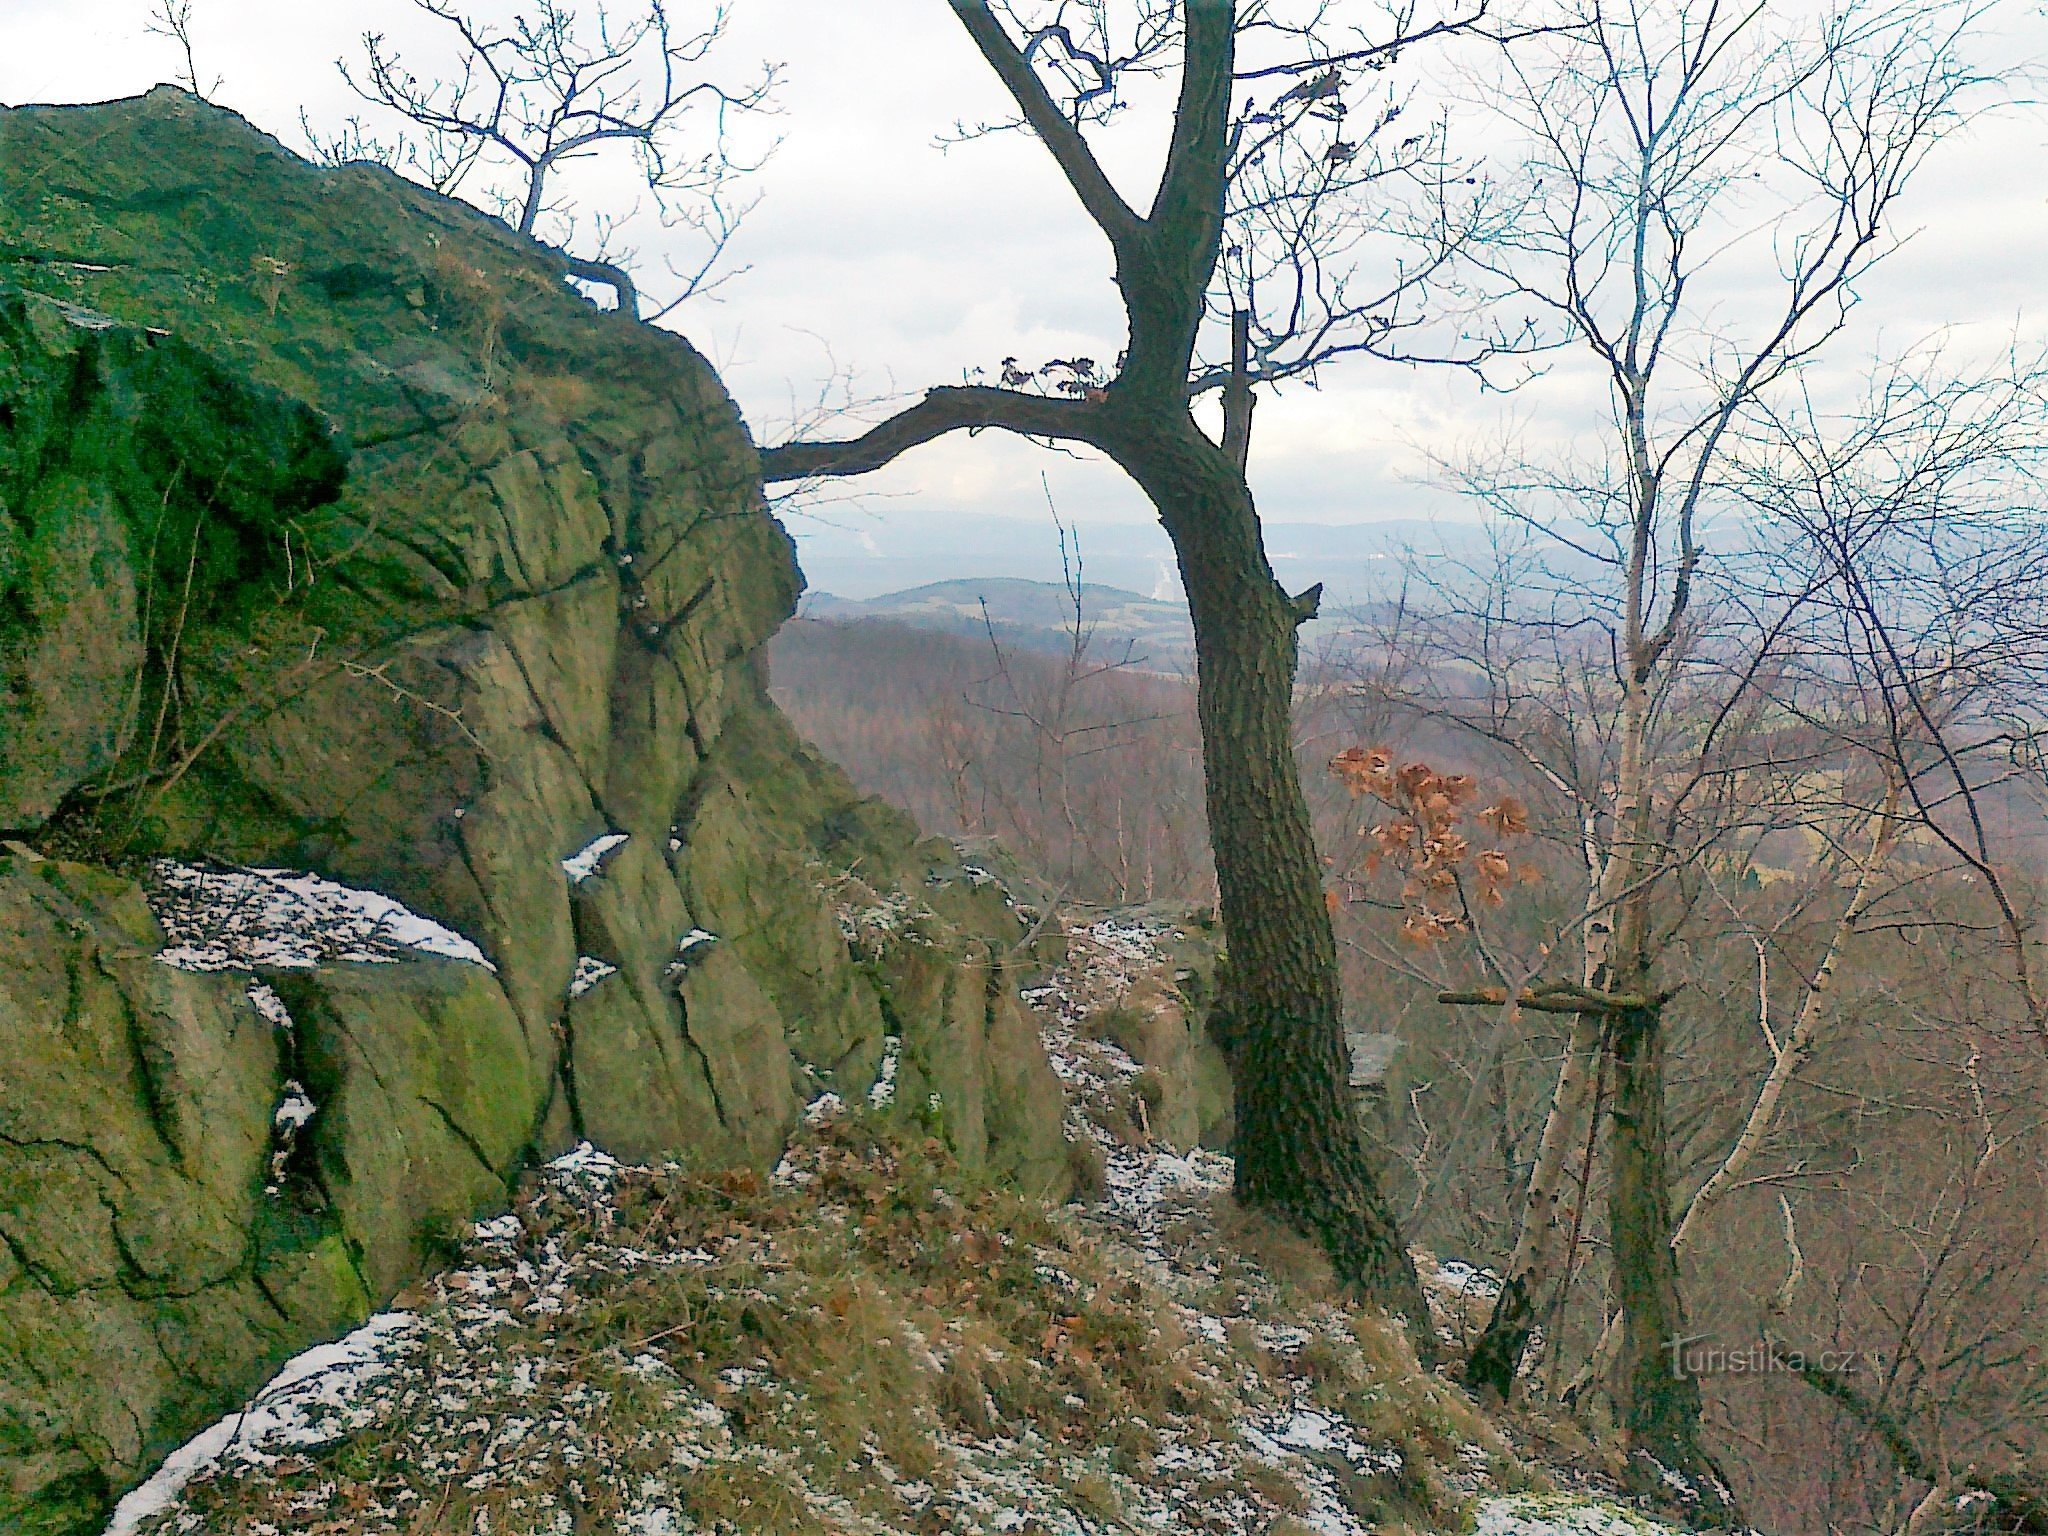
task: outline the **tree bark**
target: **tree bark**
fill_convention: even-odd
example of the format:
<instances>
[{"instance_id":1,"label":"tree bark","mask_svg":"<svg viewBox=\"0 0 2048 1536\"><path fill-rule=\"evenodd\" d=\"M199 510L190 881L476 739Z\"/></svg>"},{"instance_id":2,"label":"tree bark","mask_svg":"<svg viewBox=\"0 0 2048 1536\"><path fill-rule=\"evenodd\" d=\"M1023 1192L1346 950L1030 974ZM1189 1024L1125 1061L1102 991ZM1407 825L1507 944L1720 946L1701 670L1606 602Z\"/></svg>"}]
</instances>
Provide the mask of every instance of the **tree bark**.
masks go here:
<instances>
[{"instance_id":1,"label":"tree bark","mask_svg":"<svg viewBox=\"0 0 2048 1536\"><path fill-rule=\"evenodd\" d=\"M1336 948L1291 733L1301 609L1271 574L1251 491L1227 452L1204 435L1183 409L1171 430L1104 444L1153 500L1176 549L1195 631L1207 801L1228 962L1225 994L1218 1008L1235 1091L1236 1196L1247 1206L1271 1208L1320 1242L1341 1281L1402 1317L1425 1358L1435 1353L1430 1319L1413 1263L1378 1185L1351 1093Z\"/></svg>"},{"instance_id":2,"label":"tree bark","mask_svg":"<svg viewBox=\"0 0 2048 1536\"><path fill-rule=\"evenodd\" d=\"M1607 1015L1587 1012L1577 1016L1546 1117L1523 1206L1521 1229L1498 1298L1467 1366L1466 1381L1477 1390L1504 1402L1510 1397L1534 1329L1538 1296L1557 1272L1565 1230L1563 1199L1567 1155L1589 1110ZM1617 904L1636 867L1636 835L1643 799L1647 699L1640 679L1628 690L1623 713L1623 741L1613 814L1616 840L1602 860L1590 850L1581 973L1586 990L1599 991L1610 985Z\"/></svg>"},{"instance_id":3,"label":"tree bark","mask_svg":"<svg viewBox=\"0 0 2048 1536\"><path fill-rule=\"evenodd\" d=\"M1554 1269L1565 1230L1564 1209L1566 1154L1579 1138L1578 1128L1589 1111L1604 1026L1602 1014L1577 1014L1532 1168L1518 1239L1488 1321L1465 1367L1464 1378L1469 1388L1502 1403L1510 1397L1535 1326L1537 1287Z\"/></svg>"},{"instance_id":4,"label":"tree bark","mask_svg":"<svg viewBox=\"0 0 2048 1536\"><path fill-rule=\"evenodd\" d=\"M1731 1148L1711 1177L1692 1195L1671 1239L1674 1250L1683 1249L1704 1213L1739 1182L1775 1124L1778 1106L1794 1078L1813 1057L1820 1023L1841 954L1876 894L1875 877L1895 843L1901 785L1894 779L1879 807L1871 813L1867 851L1856 863L1856 880L1850 900L1833 928L1821 961L1807 985L1793 1028L1781 1044L1764 1026L1774 1061ZM1596 1379L1612 1369L1620 1346L1621 1322L1615 1317L1606 1324L1586 1369L1586 1380ZM1768 1007L1768 994L1760 991L1759 1010Z\"/></svg>"},{"instance_id":5,"label":"tree bark","mask_svg":"<svg viewBox=\"0 0 2048 1536\"><path fill-rule=\"evenodd\" d=\"M1608 1042L1613 1078L1610 1142L1609 1220L1616 1293L1625 1319L1616 1383L1632 1477L1641 1492L1670 1503L1678 1489L1664 1474L1676 1473L1691 1493L1678 1495L1695 1525L1726 1526L1737 1522L1731 1494L1698 1435L1701 1402L1698 1382L1683 1369L1684 1326L1666 1157L1664 1054L1661 1007L1626 1010L1614 1016Z\"/></svg>"}]
</instances>

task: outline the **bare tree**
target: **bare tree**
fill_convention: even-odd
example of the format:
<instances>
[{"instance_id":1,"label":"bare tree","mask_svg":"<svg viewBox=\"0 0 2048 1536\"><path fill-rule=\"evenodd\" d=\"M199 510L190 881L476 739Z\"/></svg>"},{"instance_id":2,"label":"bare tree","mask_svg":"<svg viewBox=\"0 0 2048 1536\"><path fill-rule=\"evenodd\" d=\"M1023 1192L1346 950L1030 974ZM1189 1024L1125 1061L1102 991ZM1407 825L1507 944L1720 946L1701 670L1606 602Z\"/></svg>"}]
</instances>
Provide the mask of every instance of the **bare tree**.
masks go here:
<instances>
[{"instance_id":1,"label":"bare tree","mask_svg":"<svg viewBox=\"0 0 2048 1536\"><path fill-rule=\"evenodd\" d=\"M1230 961L1229 992L1219 1015L1236 1082L1237 1196L1274 1209L1321 1239L1342 1279L1428 1332L1418 1281L1370 1164L1350 1097L1337 957L1289 729L1299 624L1316 613L1320 590L1290 596L1272 576L1246 471L1255 389L1313 372L1350 350L1409 355L1460 245L1488 216L1485 189L1455 173L1437 129L1407 132L1379 82L1402 48L1475 23L1478 13L1429 22L1396 10L1377 37L1339 32L1321 5L1283 6L1142 0L1033 6L951 0L953 12L1009 96L1019 125L1040 141L1111 252L1128 335L1115 365L1063 359L1051 375L1011 362L997 383L942 387L851 441L786 443L761 455L770 482L866 473L947 432L991 428L1103 452L1147 493L1174 542L1195 628L1207 805ZM1168 141L1147 211L1139 212L1104 169L1091 136L1130 105L1141 81L1179 79ZM1358 246L1366 230L1410 233L1399 258L1375 269ZM1206 393L1220 394L1223 422L1215 437L1198 425L1193 404ZM1389 214L1405 193L1419 215L1404 225ZM1468 362L1495 350L1484 337L1460 354Z\"/></svg>"},{"instance_id":2,"label":"bare tree","mask_svg":"<svg viewBox=\"0 0 2048 1536\"><path fill-rule=\"evenodd\" d=\"M1720 549L1700 560L1691 616L1674 664L1659 674L1644 735L1649 870L1640 899L1640 993L1592 992L1578 968L1614 832L1610 816L1628 716L1597 572L1581 560L1506 564L1407 608L1399 648L1412 664L1358 684L1416 727L1453 728L1466 742L1446 755L1490 786L1485 838L1473 826L1467 777L1351 750L1333 766L1381 809L1347 839L1372 855L1346 879L1345 933L1441 999L1500 1011L1483 1050L1461 1040L1470 1086L1440 1145L1424 1140L1417 1169L1433 1211L1493 1178L1485 1132L1502 1137L1501 1163L1525 1181L1558 1117L1556 1088L1536 1094L1542 1019L1651 1010L1680 1070L1664 1113L1668 1260L1711 1275L1704 1323L1678 1311L1657 1363L1689 1328L1745 1325L1731 1297L1771 1291L1754 1206L1760 1191L1828 1190L1871 1203L1865 1234L1837 1222L1807 1263L1863 1314L1864 1340L1915 1305L1881 1282L1928 1244L1928 1190L1961 1189L2007 1224L2028 1199L2011 1182L1990 1201L1962 1153L1915 1124L1970 1087L1955 1039L1992 1039L2011 1110L1984 1134L2021 1162L2042 1070L2032 993L2038 914L2026 868L2041 735L2048 568L2030 503L2048 445L2040 363L1945 380L1924 352L1904 359L1839 412L1762 410L1739 427L1722 488L1768 518L1720 526ZM1586 1101L1559 1160L1557 1265L1528 1306L1546 1338L1553 1394L1574 1402L1608 1388L1628 1424L1630 1291L1618 1282L1631 1246L1628 1147L1641 1128L1612 1123L1626 1084L1606 1030L1595 1036ZM1887 1408L1914 1437L1956 1446L2025 1419L2025 1367L2003 1342L1957 1354L1940 1338L2003 1340L2024 1324L2011 1309L1973 1316L1952 1273L1917 1348L1940 1386ZM1583 1334L1563 1327L1583 1240L1616 1255L1616 1275ZM1814 1150L1843 1101L1872 1106L1847 1165ZM1827 1292L1769 1333L1842 1345ZM1994 1260L2000 1284L2025 1289L2039 1262L2019 1240ZM1888 1091L1863 1081L1890 1057L1903 1083ZM1373 946L1398 913L1404 945ZM1915 1182L1876 1193L1902 1164ZM1370 727L1382 740L1404 732L1384 717ZM1951 975L1963 997L1937 1002Z\"/></svg>"},{"instance_id":3,"label":"bare tree","mask_svg":"<svg viewBox=\"0 0 2048 1536\"><path fill-rule=\"evenodd\" d=\"M751 201L734 200L737 179L757 166L735 160L730 129L735 118L767 107L777 71L769 64L751 81L729 84L704 76L704 67L729 27L729 7L717 3L701 23L681 25L671 16L670 0L648 0L624 19L601 1L580 8L573 0L535 0L502 26L480 20L454 0L412 0L419 10L451 31L457 47L452 75L423 79L413 73L383 33L365 33L361 72L342 62L343 79L367 102L402 115L415 132L386 143L356 120L315 147L328 160L368 158L420 175L438 190L453 193L481 175L477 198L521 234L544 240L559 252L570 276L612 287L620 310L653 323L720 280L717 269ZM560 190L564 167L612 147L628 150L664 224L689 228L698 238L699 254L686 268L667 263L679 291L645 317L627 253L611 249L622 214L608 209L587 216L597 239L587 255L571 252L581 232L575 203Z\"/></svg>"},{"instance_id":4,"label":"bare tree","mask_svg":"<svg viewBox=\"0 0 2048 1536\"><path fill-rule=\"evenodd\" d=\"M200 99L210 99L223 83L223 77L215 76L210 85L201 85L192 37L191 22L195 0L157 0L145 30L150 34L165 38L174 43L183 55L184 69L174 80Z\"/></svg>"},{"instance_id":5,"label":"bare tree","mask_svg":"<svg viewBox=\"0 0 2048 1536\"><path fill-rule=\"evenodd\" d=\"M1615 1399L1645 1487L1672 1471L1694 1488L1701 1518L1728 1518L1725 1486L1699 1438L1700 1390L1674 1363L1669 1344L1685 1330L1675 1242L1673 1134L1666 1107L1668 946L1715 859L1797 812L1838 719L1781 714L1786 661L1814 640L1834 571L1816 549L1789 564L1755 528L1749 458L1856 304L1858 280L1889 250L1895 202L1934 144L1967 114L1982 79L1964 61L1967 5L1888 7L1854 1L1797 19L1703 3L1574 9L1553 31L1508 51L1486 98L1525 148L1526 207L1475 259L1574 345L1604 386L1609 414L1591 446L1539 464L1511 452L1459 466L1464 489L1550 552L1520 587L1468 605L1436 639L1482 670L1481 694L1440 704L1520 767L1555 809L1555 834L1578 862L1583 900L1557 916L1548 951L1490 963L1492 985L1445 997L1520 1012L1552 1011L1571 1020L1560 1069L1529 1164L1518 1235L1493 1317L1467 1368L1474 1385L1504 1396L1512 1390L1543 1303L1575 1251L1586 1195L1570 1198L1596 1097L1607 1100L1606 1217L1620 1317ZM1831 835L1883 859L1888 793L1911 794L1912 774L1875 774L1874 796ZM1796 1071L1802 1052L1794 1031L1777 1076ZM1528 986L1517 978L1531 960L1555 979ZM1774 1101L1769 1080L1754 1110L1768 1123ZM1884 537L1900 540L1897 499Z\"/></svg>"}]
</instances>

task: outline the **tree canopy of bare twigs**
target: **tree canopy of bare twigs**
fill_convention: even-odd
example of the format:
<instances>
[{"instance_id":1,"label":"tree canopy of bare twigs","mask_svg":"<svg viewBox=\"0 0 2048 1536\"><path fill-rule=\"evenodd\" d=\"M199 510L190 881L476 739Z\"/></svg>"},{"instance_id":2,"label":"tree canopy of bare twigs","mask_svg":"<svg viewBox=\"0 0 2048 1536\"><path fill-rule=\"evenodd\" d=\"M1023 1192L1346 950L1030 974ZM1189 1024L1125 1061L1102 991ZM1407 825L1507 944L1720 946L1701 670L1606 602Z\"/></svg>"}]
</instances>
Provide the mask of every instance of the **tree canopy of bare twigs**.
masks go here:
<instances>
[{"instance_id":1,"label":"tree canopy of bare twigs","mask_svg":"<svg viewBox=\"0 0 2048 1536\"><path fill-rule=\"evenodd\" d=\"M1556 454L1474 453L1452 472L1504 530L1500 569L1407 612L1409 656L1435 658L1405 706L1464 732L1538 800L1572 900L1551 896L1543 923L1488 923L1465 901L1434 912L1490 984L1446 989L1446 1000L1492 999L1510 1026L1568 987L1583 997L1526 1161L1518 1230L1498 1303L1467 1368L1474 1383L1504 1395L1516 1386L1532 1334L1576 1269L1598 1122L1607 1109L1605 1234L1615 1266L1593 1380L1608 1380L1648 1485L1675 1470L1714 1505L1721 1477L1699 1436L1700 1394L1667 1352L1687 1323L1677 1254L1707 1209L1743 1177L1810 1053L1840 952L1882 918L1910 822L1914 873L1927 875L1921 838L1990 891L2025 1016L2039 1016L2020 903L1978 802L2035 727L2008 722L2044 640L2041 542L2021 504L2043 450L2042 365L2024 358L1961 375L1925 353L1876 369L1865 399L1827 402L1818 360L1841 340L1868 271L1897 245L1897 201L1936 145L1993 96L1996 82L1970 63L1974 6L1847 3L1799 14L1701 4L1575 8L1505 53L1484 100L1522 151L1523 206L1473 259L1599 380L1607 409L1598 429ZM1744 868L1790 838L1819 841L1833 915L1789 1029L1762 1028L1772 1057L1743 1113L1713 1119L1723 1143L1691 1203L1675 1203L1694 1122L1666 1119L1667 1017L1685 1017L1687 935L1731 908Z\"/></svg>"},{"instance_id":2,"label":"tree canopy of bare twigs","mask_svg":"<svg viewBox=\"0 0 2048 1536\"><path fill-rule=\"evenodd\" d=\"M441 192L466 194L524 234L546 241L562 253L571 276L610 286L622 311L640 313L639 288L629 270L633 253L614 248L617 232L632 210L584 208L562 185L569 166L610 149L628 153L663 225L692 231L697 249L683 267L667 261L670 295L647 319L659 320L686 299L715 286L730 240L751 205L739 184L758 164L736 159L734 122L768 107L777 69L765 64L753 79L727 82L711 74L713 53L729 29L729 7L681 0L704 15L687 23L674 14L677 0L638 0L630 12L597 0L529 0L502 23L485 20L458 0L413 0L455 43L447 72L417 75L383 33L365 33L363 62L339 66L346 81L368 104L394 112L411 125L389 141L357 119L315 146L330 160L373 159L420 177Z\"/></svg>"}]
</instances>

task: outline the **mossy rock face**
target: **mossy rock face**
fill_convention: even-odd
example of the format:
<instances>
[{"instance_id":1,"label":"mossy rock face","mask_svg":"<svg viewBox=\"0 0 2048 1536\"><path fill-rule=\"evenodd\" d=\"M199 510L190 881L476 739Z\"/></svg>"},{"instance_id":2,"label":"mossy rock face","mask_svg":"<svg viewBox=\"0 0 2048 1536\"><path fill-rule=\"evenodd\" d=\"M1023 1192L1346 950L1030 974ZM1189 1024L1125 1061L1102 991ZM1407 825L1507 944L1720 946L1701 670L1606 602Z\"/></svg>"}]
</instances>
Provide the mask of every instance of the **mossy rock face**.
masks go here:
<instances>
[{"instance_id":1,"label":"mossy rock face","mask_svg":"<svg viewBox=\"0 0 2048 1536\"><path fill-rule=\"evenodd\" d=\"M1113 910L1114 917L1146 927L1159 957L1158 966L1134 979L1122 995L1084 1020L1085 1031L1120 1048L1145 1070L1140 1080L1150 1134L1176 1149L1227 1149L1234 1125L1234 1098L1227 1057L1208 1027L1215 996L1222 941L1211 910L1170 902Z\"/></svg>"},{"instance_id":2,"label":"mossy rock face","mask_svg":"<svg viewBox=\"0 0 2048 1536\"><path fill-rule=\"evenodd\" d=\"M369 1294L385 1297L445 1255L449 1242L478 1215L501 1204L546 1109L553 1062L533 1062L517 1018L492 974L471 963L425 957L399 964L350 964L279 973L270 978L295 1021L293 1071L319 1109L311 1123L318 1128L300 1164L343 1233Z\"/></svg>"},{"instance_id":3,"label":"mossy rock face","mask_svg":"<svg viewBox=\"0 0 2048 1536\"><path fill-rule=\"evenodd\" d=\"M0 1032L8 1062L0 1078L0 1455L0 1530L96 1531L108 1501L197 1425L232 1406L277 1359L363 1315L369 1304L338 1228L325 1219L295 1224L269 1219L264 1186L282 1072L273 1030L248 1001L246 977L185 975L154 961L158 938L139 888L81 866L0 856Z\"/></svg>"},{"instance_id":4,"label":"mossy rock face","mask_svg":"<svg viewBox=\"0 0 2048 1536\"><path fill-rule=\"evenodd\" d=\"M0 827L30 828L48 819L77 787L113 767L132 746L149 701L146 647L168 648L186 631L241 616L271 520L287 520L335 493L343 462L313 411L235 375L186 342L144 329L123 327L68 303L0 286L0 743Z\"/></svg>"},{"instance_id":5,"label":"mossy rock face","mask_svg":"<svg viewBox=\"0 0 2048 1536\"><path fill-rule=\"evenodd\" d=\"M153 853L307 869L390 894L474 939L495 964L333 967L276 978L301 1024L289 1064L233 980L177 975L152 959L161 937L134 886L80 865L1 866L0 1053L27 1064L0 1083L0 1365L0 1529L81 1530L164 1449L255 1383L270 1363L354 1318L435 1258L439 1235L496 1201L519 1164L586 1134L623 1157L771 1161L805 1097L867 1092L891 1029L929 1063L972 1157L1053 1190L1062 1176L1057 1087L1011 985L1015 913L801 744L767 699L760 652L800 591L790 541L764 508L756 454L730 397L682 337L594 309L564 283L559 258L487 218L372 167L313 167L231 114L163 88L105 106L0 109L0 833L116 868ZM868 885L942 913L929 963L952 979L906 986L849 948L821 882L854 868ZM271 1116L284 1075L298 1075L322 1104L278 1202L265 1195ZM580 883L563 863L607 833L628 841ZM579 954L619 971L572 1000ZM681 952L699 924L718 942Z\"/></svg>"}]
</instances>

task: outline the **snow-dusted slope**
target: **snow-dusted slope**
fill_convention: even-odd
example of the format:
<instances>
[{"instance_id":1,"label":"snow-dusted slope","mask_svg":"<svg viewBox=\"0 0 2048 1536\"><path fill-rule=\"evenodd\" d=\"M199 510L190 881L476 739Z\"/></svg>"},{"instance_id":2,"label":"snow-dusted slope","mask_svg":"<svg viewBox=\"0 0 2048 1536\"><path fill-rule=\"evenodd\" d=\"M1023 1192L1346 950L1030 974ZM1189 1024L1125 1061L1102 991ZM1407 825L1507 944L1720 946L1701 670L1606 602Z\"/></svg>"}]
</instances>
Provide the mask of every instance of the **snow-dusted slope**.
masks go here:
<instances>
[{"instance_id":1,"label":"snow-dusted slope","mask_svg":"<svg viewBox=\"0 0 2048 1536\"><path fill-rule=\"evenodd\" d=\"M1117 1141L1084 1111L1090 1099L1127 1090L1138 1066L1079 1027L1090 1006L1158 960L1142 924L1076 932L1068 961L1038 996L1050 1045L1077 1104L1073 1133L1098 1142L1106 1170L1098 1204L1054 1213L960 1179L907 1105L819 1102L773 1177L627 1168L586 1147L536 1172L512 1213L477 1225L454 1268L345 1340L294 1360L253 1402L185 1447L122 1504L109 1536L246 1532L710 1533L924 1536L932 1532L1176 1536L1364 1536L1387 1525L1470 1526L1482 1536L1643 1536L1660 1528L1612 1504L1550 1491L1458 1393L1417 1368L1398 1330L1275 1277L1218 1234L1214 1215L1232 1177L1227 1157Z\"/></svg>"}]
</instances>

